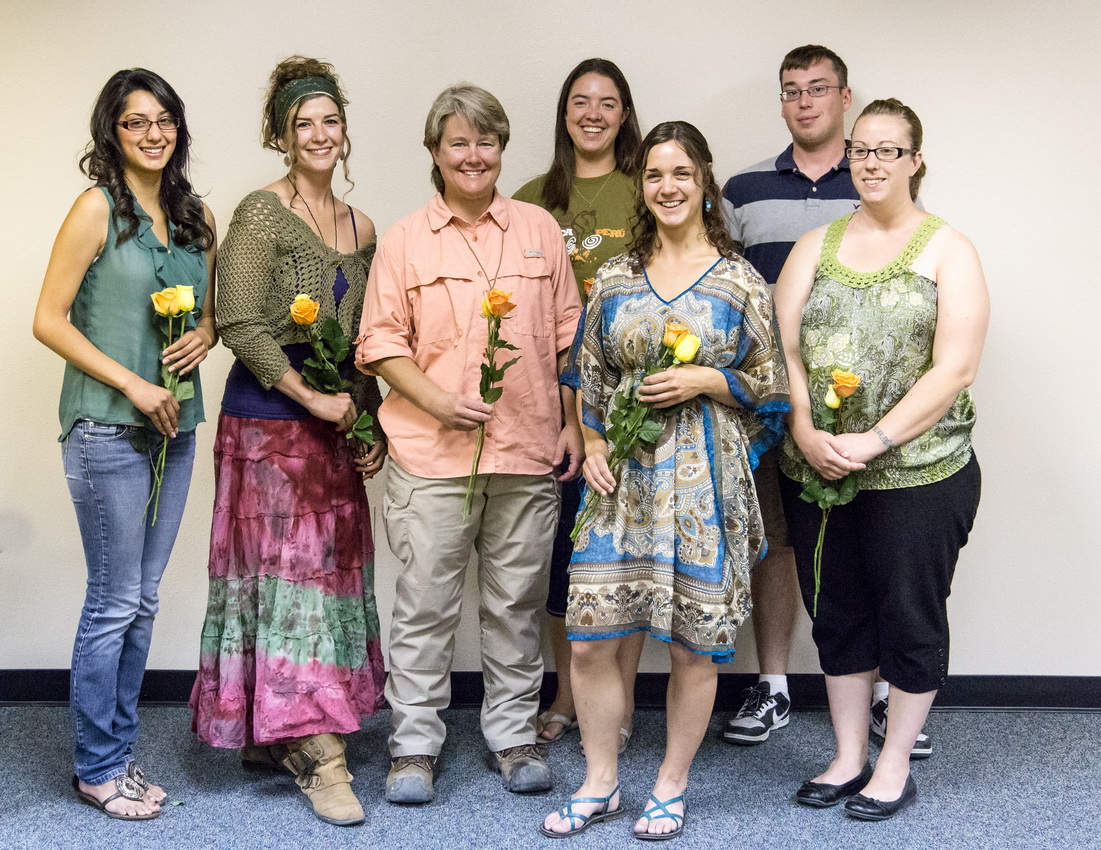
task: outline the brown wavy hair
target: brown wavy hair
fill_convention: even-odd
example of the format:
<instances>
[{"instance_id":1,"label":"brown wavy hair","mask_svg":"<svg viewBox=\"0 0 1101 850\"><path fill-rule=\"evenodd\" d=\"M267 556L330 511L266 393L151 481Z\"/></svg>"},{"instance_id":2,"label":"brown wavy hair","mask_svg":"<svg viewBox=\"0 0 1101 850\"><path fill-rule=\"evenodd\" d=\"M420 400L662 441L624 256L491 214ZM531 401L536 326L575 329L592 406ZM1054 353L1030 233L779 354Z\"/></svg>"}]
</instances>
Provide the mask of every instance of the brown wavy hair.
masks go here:
<instances>
[{"instance_id":1,"label":"brown wavy hair","mask_svg":"<svg viewBox=\"0 0 1101 850\"><path fill-rule=\"evenodd\" d=\"M642 186L644 169L650 151L655 147L670 141L677 142L696 166L697 184L702 187L705 201L702 216L707 240L724 258L733 259L740 256L737 245L727 230L722 210L722 195L714 176L712 165L713 159L706 139L694 125L683 121L672 121L658 124L645 137L638 152L634 167L637 191L636 218L632 233L632 243L628 249L635 272L639 273L649 265L656 251L661 247L655 219L645 202Z\"/></svg>"},{"instance_id":2,"label":"brown wavy hair","mask_svg":"<svg viewBox=\"0 0 1101 850\"><path fill-rule=\"evenodd\" d=\"M333 65L325 61L293 54L279 63L271 74L263 106L261 133L261 143L264 148L284 154L289 167L293 169L298 159L294 144L287 144L289 128L293 126L303 103L322 95L315 95L302 99L288 116L284 126L277 126L276 103L279 92L290 81L307 77L319 77L332 83L338 92L337 104L341 116L344 140L342 154L343 175L350 187L354 187L354 182L351 178L348 163L352 149L345 116L345 108L349 101Z\"/></svg>"},{"instance_id":3,"label":"brown wavy hair","mask_svg":"<svg viewBox=\"0 0 1101 850\"><path fill-rule=\"evenodd\" d=\"M159 199L162 209L176 228L173 238L178 245L206 250L214 243L214 234L205 219L202 203L193 190L189 177L189 155L190 139L183 102L171 86L158 74L142 68L119 70L108 80L95 102L90 123L91 140L79 162L80 169L99 186L106 187L114 202L114 219L120 225L116 245L120 245L135 236L139 225L134 196L124 180L124 156L119 140L117 122L121 116L128 96L136 91L145 91L152 95L165 110L180 121L176 134L176 144L171 157L162 172Z\"/></svg>"}]
</instances>

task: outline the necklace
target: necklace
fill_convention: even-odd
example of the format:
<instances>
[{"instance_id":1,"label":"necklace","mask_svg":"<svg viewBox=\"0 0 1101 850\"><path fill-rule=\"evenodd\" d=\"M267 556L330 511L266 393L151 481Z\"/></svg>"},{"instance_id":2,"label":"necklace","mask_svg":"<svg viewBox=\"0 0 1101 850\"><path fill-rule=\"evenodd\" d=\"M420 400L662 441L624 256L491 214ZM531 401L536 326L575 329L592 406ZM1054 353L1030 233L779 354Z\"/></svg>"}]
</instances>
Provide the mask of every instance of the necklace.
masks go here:
<instances>
[{"instance_id":1,"label":"necklace","mask_svg":"<svg viewBox=\"0 0 1101 850\"><path fill-rule=\"evenodd\" d=\"M302 201L312 221L323 244L328 246L317 220L304 197L298 192L297 187L292 181L290 181L295 193ZM338 251L339 237L337 226L337 214L335 204L335 197L330 189L330 196L333 212L334 241L333 250Z\"/></svg>"},{"instance_id":2,"label":"necklace","mask_svg":"<svg viewBox=\"0 0 1101 850\"><path fill-rule=\"evenodd\" d=\"M503 261L504 247L503 241L496 270L493 277L489 278L487 273L478 256L463 232L454 222L452 218L451 224L457 231L463 240L476 262L484 277L489 280L489 289L493 289L500 272L501 265Z\"/></svg>"},{"instance_id":3,"label":"necklace","mask_svg":"<svg viewBox=\"0 0 1101 850\"><path fill-rule=\"evenodd\" d=\"M595 195L591 199L581 191L575 178L573 189L578 195L595 209L596 200L610 180L616 169L613 169L606 177L604 181L600 186Z\"/></svg>"}]
</instances>

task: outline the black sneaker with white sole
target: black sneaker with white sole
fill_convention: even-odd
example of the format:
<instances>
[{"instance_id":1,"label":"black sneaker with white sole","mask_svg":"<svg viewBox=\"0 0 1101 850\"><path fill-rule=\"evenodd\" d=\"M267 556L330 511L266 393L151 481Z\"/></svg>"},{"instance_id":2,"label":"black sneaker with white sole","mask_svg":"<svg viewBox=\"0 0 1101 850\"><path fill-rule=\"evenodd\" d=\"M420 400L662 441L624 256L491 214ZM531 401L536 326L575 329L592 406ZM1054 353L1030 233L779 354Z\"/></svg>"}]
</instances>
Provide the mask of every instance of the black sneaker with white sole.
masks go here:
<instances>
[{"instance_id":1,"label":"black sneaker with white sole","mask_svg":"<svg viewBox=\"0 0 1101 850\"><path fill-rule=\"evenodd\" d=\"M887 725L888 703L886 699L875 701L871 708L870 731L882 741L886 738ZM932 756L933 748L930 736L923 730L919 734L911 751L910 759L924 759Z\"/></svg>"},{"instance_id":2,"label":"black sneaker with white sole","mask_svg":"<svg viewBox=\"0 0 1101 850\"><path fill-rule=\"evenodd\" d=\"M771 731L787 726L790 716L790 698L784 693L772 694L769 682L759 682L758 684L742 691L743 703L737 715L726 723L723 733L723 739L736 744L747 745L759 744L767 740Z\"/></svg>"}]
</instances>

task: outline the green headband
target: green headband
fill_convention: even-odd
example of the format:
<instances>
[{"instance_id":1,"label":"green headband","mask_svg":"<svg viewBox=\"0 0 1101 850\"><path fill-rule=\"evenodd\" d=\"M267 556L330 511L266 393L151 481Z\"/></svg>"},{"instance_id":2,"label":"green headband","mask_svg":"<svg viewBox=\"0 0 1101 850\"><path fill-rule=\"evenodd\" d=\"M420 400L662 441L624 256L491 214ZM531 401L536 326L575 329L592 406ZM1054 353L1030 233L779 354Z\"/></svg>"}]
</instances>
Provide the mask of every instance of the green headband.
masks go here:
<instances>
[{"instance_id":1,"label":"green headband","mask_svg":"<svg viewBox=\"0 0 1101 850\"><path fill-rule=\"evenodd\" d=\"M342 118L344 117L343 102L337 86L329 80L319 77L311 76L291 80L280 89L276 96L274 105L276 134L281 137L284 132L287 118L292 108L303 99L311 96L322 95L330 97L337 105Z\"/></svg>"}]
</instances>

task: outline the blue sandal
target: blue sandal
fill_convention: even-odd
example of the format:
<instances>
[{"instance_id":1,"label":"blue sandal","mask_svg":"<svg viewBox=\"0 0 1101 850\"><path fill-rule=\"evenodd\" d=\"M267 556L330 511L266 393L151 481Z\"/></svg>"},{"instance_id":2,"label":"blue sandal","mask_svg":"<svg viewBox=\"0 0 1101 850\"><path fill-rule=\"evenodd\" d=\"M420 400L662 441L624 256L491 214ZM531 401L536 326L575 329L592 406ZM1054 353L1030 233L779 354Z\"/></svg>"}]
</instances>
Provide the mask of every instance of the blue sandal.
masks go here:
<instances>
[{"instance_id":1,"label":"blue sandal","mask_svg":"<svg viewBox=\"0 0 1101 850\"><path fill-rule=\"evenodd\" d=\"M683 794L661 802L652 793L648 798L653 804L645 809L641 816L651 822L657 819L672 819L676 825L675 829L666 833L633 832L634 837L640 840L659 841L673 839L681 835L684 829L684 823L687 810L687 805ZM668 807L679 802L684 805L684 814L677 814L670 811Z\"/></svg>"},{"instance_id":2,"label":"blue sandal","mask_svg":"<svg viewBox=\"0 0 1101 850\"><path fill-rule=\"evenodd\" d=\"M592 825L604 821L612 820L623 816L626 812L621 806L613 810L609 810L610 800L621 789L618 784L606 797L572 798L558 812L560 818L570 821L570 829L564 832L556 832L548 829L543 825L539 825L539 832L548 838L564 838L579 834L583 832ZM573 805L580 803L602 803L602 808L587 816L573 811Z\"/></svg>"}]
</instances>

